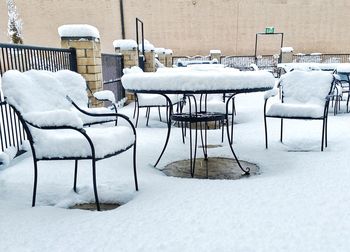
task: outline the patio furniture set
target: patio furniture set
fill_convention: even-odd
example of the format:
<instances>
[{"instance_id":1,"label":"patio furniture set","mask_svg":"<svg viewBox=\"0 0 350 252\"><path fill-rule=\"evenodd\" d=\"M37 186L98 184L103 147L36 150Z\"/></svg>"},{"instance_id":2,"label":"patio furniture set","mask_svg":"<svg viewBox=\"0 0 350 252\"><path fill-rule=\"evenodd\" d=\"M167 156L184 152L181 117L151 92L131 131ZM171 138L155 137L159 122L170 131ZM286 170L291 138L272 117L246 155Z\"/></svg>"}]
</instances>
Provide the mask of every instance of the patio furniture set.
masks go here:
<instances>
[{"instance_id":1,"label":"patio furniture set","mask_svg":"<svg viewBox=\"0 0 350 252\"><path fill-rule=\"evenodd\" d=\"M319 72L292 71L282 76L275 88L275 79L272 74L266 71L248 71L244 72L218 67L214 69L181 70L177 69L148 73L137 70L125 72L122 82L126 90L137 94L134 116L137 114L135 126L126 115L117 113L115 105L108 108L87 108L88 100L85 81L79 74L66 70L62 70L55 73L41 70L32 70L22 73L12 69L3 75L2 86L6 101L15 111L21 122L28 137L34 162L34 180L32 204L35 207L38 175L38 162L54 160L75 160L73 188L77 193L77 173L79 160L91 160L94 193L97 210L100 210L96 177L96 161L117 155L132 148L133 154L132 163L135 189L138 190L136 166L136 128L140 108L146 107L147 125L151 108L154 104L148 103L140 98L145 94L158 95L162 100L156 107L166 107L167 136L161 152L154 166L158 165L167 147L173 123L189 127L190 161L191 177L195 172L195 162L197 154L198 131L200 135L204 158L208 160L207 137L208 122L217 121L226 128L228 145L235 160L244 174L249 174L249 167L243 168L233 148L233 122L229 123L229 118L234 116L233 99L237 94L265 91L264 119L266 148L268 147L267 136L267 117L281 119L281 133L280 142L283 139L283 119L323 120L321 150L327 146L327 123L329 103L334 97L336 80L331 73ZM222 110L211 110L209 105L211 95L222 97L223 93L228 94L226 101L221 100ZM103 92L96 95L99 99L114 101L110 93ZM278 94L280 95L280 101L268 107L269 98ZM124 120L127 126L117 125L117 118ZM174 104L180 104L175 111L173 107ZM91 126L98 124L103 126Z\"/></svg>"}]
</instances>

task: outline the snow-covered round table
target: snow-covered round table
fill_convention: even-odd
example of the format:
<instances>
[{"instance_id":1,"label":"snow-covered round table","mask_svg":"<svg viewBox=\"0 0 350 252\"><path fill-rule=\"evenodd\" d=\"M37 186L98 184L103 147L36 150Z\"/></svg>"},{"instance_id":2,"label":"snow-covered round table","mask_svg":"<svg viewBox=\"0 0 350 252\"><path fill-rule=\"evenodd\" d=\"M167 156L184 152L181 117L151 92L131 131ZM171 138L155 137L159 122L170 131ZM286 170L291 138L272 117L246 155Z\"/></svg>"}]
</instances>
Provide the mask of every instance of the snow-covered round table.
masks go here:
<instances>
[{"instance_id":1,"label":"snow-covered round table","mask_svg":"<svg viewBox=\"0 0 350 252\"><path fill-rule=\"evenodd\" d=\"M166 94L214 94L227 93L231 94L226 103L226 115L228 115L228 104L235 94L265 91L273 88L275 84L275 79L272 74L266 71L249 71L243 72L228 68L206 69L189 70L184 68L184 70L172 69L164 70L153 73L147 73L141 72L125 74L121 80L124 87L127 91L135 93L146 93L159 94L165 97L170 105L168 120L168 128L167 137L161 153L157 161L154 166L157 166L168 144L171 128L171 115L173 114L172 103ZM241 169L245 171L241 166L236 156L232 147L232 140L230 140L228 122L227 125L227 136L231 150Z\"/></svg>"}]
</instances>

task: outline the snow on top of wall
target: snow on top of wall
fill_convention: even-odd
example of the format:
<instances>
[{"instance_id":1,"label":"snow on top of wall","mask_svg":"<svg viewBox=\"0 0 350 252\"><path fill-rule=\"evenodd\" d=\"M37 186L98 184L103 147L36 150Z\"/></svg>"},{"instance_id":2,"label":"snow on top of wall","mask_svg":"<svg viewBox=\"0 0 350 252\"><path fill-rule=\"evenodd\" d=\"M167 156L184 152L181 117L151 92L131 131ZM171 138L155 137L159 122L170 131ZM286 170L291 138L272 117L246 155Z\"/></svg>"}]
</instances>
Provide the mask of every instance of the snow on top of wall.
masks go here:
<instances>
[{"instance_id":1,"label":"snow on top of wall","mask_svg":"<svg viewBox=\"0 0 350 252\"><path fill-rule=\"evenodd\" d=\"M266 71L245 72L233 71L218 71L210 70L208 71L170 71L150 73L127 74L122 77L122 83L125 89L134 90L163 90L180 91L189 90L194 91L209 90L235 90L261 88L271 88L275 85L275 80L272 74Z\"/></svg>"},{"instance_id":2,"label":"snow on top of wall","mask_svg":"<svg viewBox=\"0 0 350 252\"><path fill-rule=\"evenodd\" d=\"M147 52L154 51L155 49L154 45L149 42L148 40L144 40L144 48L145 52ZM139 50L142 50L142 43L140 43L139 46Z\"/></svg>"},{"instance_id":3,"label":"snow on top of wall","mask_svg":"<svg viewBox=\"0 0 350 252\"><path fill-rule=\"evenodd\" d=\"M160 54L165 54L166 49L164 48L156 48L154 49L155 53Z\"/></svg>"},{"instance_id":4,"label":"snow on top of wall","mask_svg":"<svg viewBox=\"0 0 350 252\"><path fill-rule=\"evenodd\" d=\"M174 53L173 52L171 49L165 49L165 53L166 55L170 55Z\"/></svg>"},{"instance_id":5,"label":"snow on top of wall","mask_svg":"<svg viewBox=\"0 0 350 252\"><path fill-rule=\"evenodd\" d=\"M122 50L131 50L135 48L137 48L137 44L135 40L129 39L120 39L122 40L117 40L113 41L113 44L114 48L120 48Z\"/></svg>"},{"instance_id":6,"label":"snow on top of wall","mask_svg":"<svg viewBox=\"0 0 350 252\"><path fill-rule=\"evenodd\" d=\"M289 53L294 51L293 47L282 47L281 50L281 52L285 53Z\"/></svg>"},{"instance_id":7,"label":"snow on top of wall","mask_svg":"<svg viewBox=\"0 0 350 252\"><path fill-rule=\"evenodd\" d=\"M221 54L221 50L213 49L214 50L210 50L210 54Z\"/></svg>"},{"instance_id":8,"label":"snow on top of wall","mask_svg":"<svg viewBox=\"0 0 350 252\"><path fill-rule=\"evenodd\" d=\"M69 24L67 25L63 25L58 28L58 32L60 37L89 37L100 38L100 35L98 30L96 27L86 24Z\"/></svg>"}]
</instances>

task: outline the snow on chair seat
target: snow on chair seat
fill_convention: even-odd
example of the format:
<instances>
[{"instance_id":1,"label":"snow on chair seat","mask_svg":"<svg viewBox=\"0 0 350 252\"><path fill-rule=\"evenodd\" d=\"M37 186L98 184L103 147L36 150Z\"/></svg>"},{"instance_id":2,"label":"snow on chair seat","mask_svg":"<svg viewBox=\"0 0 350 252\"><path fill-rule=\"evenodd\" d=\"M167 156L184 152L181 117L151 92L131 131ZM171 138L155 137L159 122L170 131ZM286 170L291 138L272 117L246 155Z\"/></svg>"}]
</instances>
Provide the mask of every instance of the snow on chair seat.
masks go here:
<instances>
[{"instance_id":1,"label":"snow on chair seat","mask_svg":"<svg viewBox=\"0 0 350 252\"><path fill-rule=\"evenodd\" d=\"M63 159L72 155L83 158L91 157L91 150L88 142L85 140L83 135L76 131L68 130L57 130L53 131L45 131L35 136L35 145L34 143L37 158L42 159L60 158ZM135 136L130 128L125 126L117 126L119 127L89 128L84 129L91 139L95 149L95 157L99 159L125 150L132 146L135 140Z\"/></svg>"},{"instance_id":2,"label":"snow on chair seat","mask_svg":"<svg viewBox=\"0 0 350 252\"><path fill-rule=\"evenodd\" d=\"M76 104L77 110L72 110L72 105L70 101L65 98L66 92L61 82L56 79L54 74L47 71L42 71L32 70L24 73L14 70L10 70L3 75L2 82L3 93L8 104L14 109L16 114L21 122L30 142L34 164L34 180L32 206L35 206L38 170L38 161L45 160L75 160L75 169L73 190L77 192L76 185L77 177L78 161L84 159L91 159L92 163L93 182L93 186L97 211L100 207L97 190L96 175L96 161L116 155L125 151L133 146L133 159L132 161L135 187L138 191L137 175L136 172L136 130L132 123L126 116L115 113L103 114L105 113L90 113L90 117L109 117L109 114L114 117L120 117L125 120L128 126L116 126L99 128L95 127L83 128L84 124L83 120L78 115L80 109Z\"/></svg>"},{"instance_id":3,"label":"snow on chair seat","mask_svg":"<svg viewBox=\"0 0 350 252\"><path fill-rule=\"evenodd\" d=\"M277 95L276 90L270 91L265 94L264 114L265 134L265 142L266 148L268 148L267 131L267 117L281 118L281 131L280 140L282 143L283 133L283 119L323 120L321 151L323 151L323 146L327 147L327 123L329 103L330 99L333 97L334 87L334 77L331 73L318 71L310 72L295 70L285 74L280 78L279 85L281 96L279 101L271 105L267 111L267 102L270 97Z\"/></svg>"}]
</instances>

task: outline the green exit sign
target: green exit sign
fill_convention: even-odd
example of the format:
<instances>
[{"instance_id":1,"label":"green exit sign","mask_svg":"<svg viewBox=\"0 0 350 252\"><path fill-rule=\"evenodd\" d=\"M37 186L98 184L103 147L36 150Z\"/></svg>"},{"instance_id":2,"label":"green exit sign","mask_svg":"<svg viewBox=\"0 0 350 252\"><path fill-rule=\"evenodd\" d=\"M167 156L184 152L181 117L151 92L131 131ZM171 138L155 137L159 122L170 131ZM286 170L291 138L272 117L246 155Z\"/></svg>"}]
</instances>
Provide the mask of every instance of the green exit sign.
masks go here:
<instances>
[{"instance_id":1,"label":"green exit sign","mask_svg":"<svg viewBox=\"0 0 350 252\"><path fill-rule=\"evenodd\" d=\"M266 27L265 29L265 33L269 34L273 34L275 29L273 28L275 27Z\"/></svg>"}]
</instances>

